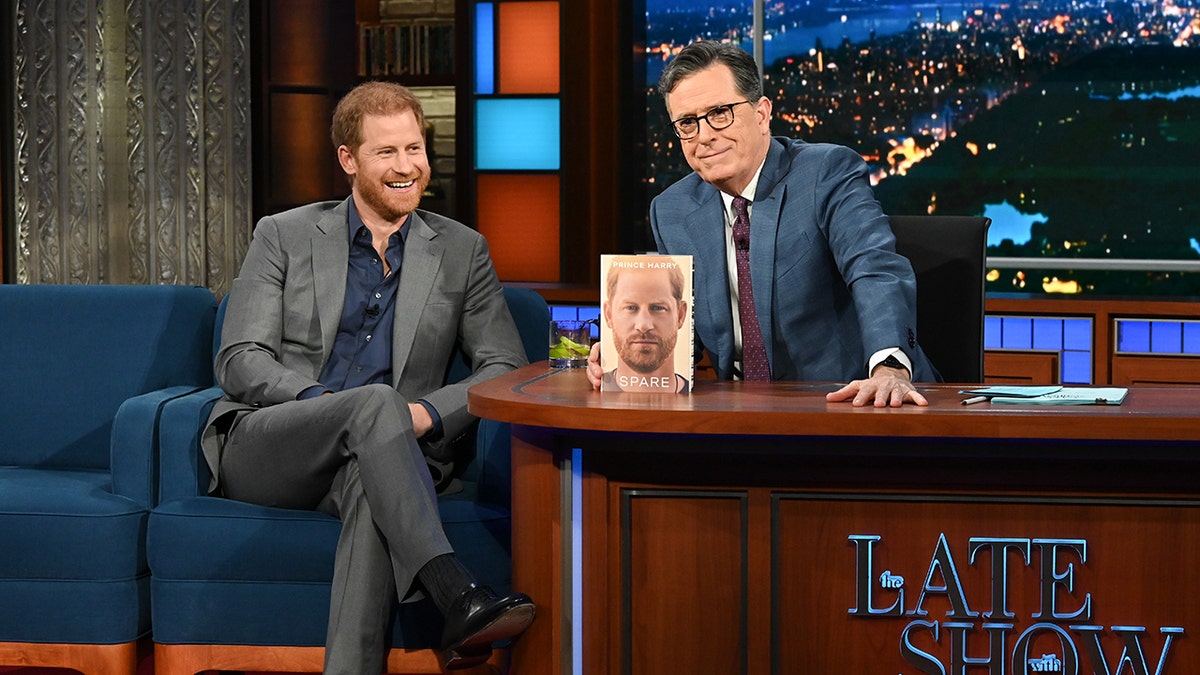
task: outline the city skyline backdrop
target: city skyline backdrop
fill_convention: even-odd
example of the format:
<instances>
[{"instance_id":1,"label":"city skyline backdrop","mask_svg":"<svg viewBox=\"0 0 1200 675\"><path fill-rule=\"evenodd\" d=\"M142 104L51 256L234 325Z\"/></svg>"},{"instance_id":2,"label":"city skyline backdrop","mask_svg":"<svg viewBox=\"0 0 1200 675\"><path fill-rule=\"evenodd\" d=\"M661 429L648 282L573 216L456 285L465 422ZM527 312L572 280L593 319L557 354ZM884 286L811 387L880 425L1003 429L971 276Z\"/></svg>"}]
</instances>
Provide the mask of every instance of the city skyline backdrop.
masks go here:
<instances>
[{"instance_id":1,"label":"city skyline backdrop","mask_svg":"<svg viewBox=\"0 0 1200 675\"><path fill-rule=\"evenodd\" d=\"M766 2L764 18L764 91L774 102L773 132L814 142L835 142L855 148L867 160L878 198L888 214L945 213L992 217L988 256L1035 261L1013 269L990 269L988 292L1200 296L1200 208L1194 196L1200 177L1200 47L1196 46L1200 15L1195 3L1030 1L1009 3ZM647 200L690 171L668 129L663 102L653 88L664 64L687 43L699 38L726 40L753 53L752 2L712 2L703 7L672 0L646 0L646 170L643 179ZM1093 269L1096 259L1112 262L1162 260L1156 269Z\"/></svg>"}]
</instances>

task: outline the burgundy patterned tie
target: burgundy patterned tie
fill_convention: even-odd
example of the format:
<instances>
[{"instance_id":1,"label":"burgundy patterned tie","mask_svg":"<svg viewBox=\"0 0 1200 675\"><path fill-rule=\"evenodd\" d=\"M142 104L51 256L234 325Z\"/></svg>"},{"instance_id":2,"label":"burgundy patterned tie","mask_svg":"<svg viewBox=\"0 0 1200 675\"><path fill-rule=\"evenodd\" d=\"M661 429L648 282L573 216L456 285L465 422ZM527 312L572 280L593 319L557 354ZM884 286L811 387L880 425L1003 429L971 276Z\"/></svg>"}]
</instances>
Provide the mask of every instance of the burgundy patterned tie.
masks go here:
<instances>
[{"instance_id":1,"label":"burgundy patterned tie","mask_svg":"<svg viewBox=\"0 0 1200 675\"><path fill-rule=\"evenodd\" d=\"M738 196L733 199L735 214L733 233L738 279L738 301L742 340L742 361L743 379L765 381L770 379L770 372L754 303L749 259L750 239L750 221L748 211L749 201L744 197Z\"/></svg>"}]
</instances>

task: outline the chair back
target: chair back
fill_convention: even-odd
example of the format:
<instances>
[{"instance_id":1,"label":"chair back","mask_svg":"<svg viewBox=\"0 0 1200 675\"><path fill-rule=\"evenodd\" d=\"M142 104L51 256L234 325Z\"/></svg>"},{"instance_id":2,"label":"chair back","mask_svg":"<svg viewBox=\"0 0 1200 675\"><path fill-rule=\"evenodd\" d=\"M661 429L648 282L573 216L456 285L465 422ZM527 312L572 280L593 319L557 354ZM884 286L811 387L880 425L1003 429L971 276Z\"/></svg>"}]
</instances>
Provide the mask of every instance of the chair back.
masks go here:
<instances>
[{"instance_id":1,"label":"chair back","mask_svg":"<svg viewBox=\"0 0 1200 675\"><path fill-rule=\"evenodd\" d=\"M987 230L991 221L985 217L955 216L890 216L898 252L908 258L914 270L917 284L917 324L919 341L926 355L946 382L978 383L983 381L983 344Z\"/></svg>"},{"instance_id":2,"label":"chair back","mask_svg":"<svg viewBox=\"0 0 1200 675\"><path fill-rule=\"evenodd\" d=\"M474 459L466 467L461 477L476 484L479 498L485 501L506 506L511 503L511 473L510 428L508 424L482 419L476 431ZM529 363L547 360L549 346L547 335L550 313L547 303L537 292L526 288L506 286L504 290L507 303L519 332ZM461 368L461 374L455 379L454 374L447 379L454 382L469 373L461 356L456 356L451 371L455 374Z\"/></svg>"},{"instance_id":3,"label":"chair back","mask_svg":"<svg viewBox=\"0 0 1200 675\"><path fill-rule=\"evenodd\" d=\"M546 301L535 290L507 285L504 289L505 299L517 328L528 360L531 363L548 359L548 346L547 336L550 314ZM448 367L446 378L447 383L459 382L472 372L463 355L460 351L455 354Z\"/></svg>"},{"instance_id":4,"label":"chair back","mask_svg":"<svg viewBox=\"0 0 1200 675\"><path fill-rule=\"evenodd\" d=\"M114 416L123 402L132 397L174 385L210 386L212 379L209 352L216 302L209 289L188 286L118 285L0 285L0 412L5 437L0 443L0 465L51 468L109 469L110 463L110 438Z\"/></svg>"}]
</instances>

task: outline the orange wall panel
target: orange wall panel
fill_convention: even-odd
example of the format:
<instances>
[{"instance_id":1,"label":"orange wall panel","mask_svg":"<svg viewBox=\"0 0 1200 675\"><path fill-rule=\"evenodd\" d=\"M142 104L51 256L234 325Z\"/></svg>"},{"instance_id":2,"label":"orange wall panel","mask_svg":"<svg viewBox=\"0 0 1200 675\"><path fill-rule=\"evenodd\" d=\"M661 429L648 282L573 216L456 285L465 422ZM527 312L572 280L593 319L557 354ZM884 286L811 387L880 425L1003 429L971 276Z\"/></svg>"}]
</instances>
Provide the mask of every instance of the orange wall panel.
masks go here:
<instances>
[{"instance_id":1,"label":"orange wall panel","mask_svg":"<svg viewBox=\"0 0 1200 675\"><path fill-rule=\"evenodd\" d=\"M560 179L558 175L516 174L484 174L477 177L477 229L487 238L492 258L500 278L504 281L558 282L560 278Z\"/></svg>"},{"instance_id":2,"label":"orange wall panel","mask_svg":"<svg viewBox=\"0 0 1200 675\"><path fill-rule=\"evenodd\" d=\"M559 2L518 2L498 4L498 27L497 94L558 94L560 90L560 49Z\"/></svg>"}]
</instances>

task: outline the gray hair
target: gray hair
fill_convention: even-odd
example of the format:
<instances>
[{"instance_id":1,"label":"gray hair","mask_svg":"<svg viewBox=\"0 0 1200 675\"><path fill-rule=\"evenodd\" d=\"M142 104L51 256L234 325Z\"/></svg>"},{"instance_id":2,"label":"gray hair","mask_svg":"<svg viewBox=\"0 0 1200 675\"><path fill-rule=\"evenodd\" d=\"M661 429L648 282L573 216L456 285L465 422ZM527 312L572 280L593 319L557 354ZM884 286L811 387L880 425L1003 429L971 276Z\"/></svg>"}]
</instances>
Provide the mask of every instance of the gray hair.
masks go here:
<instances>
[{"instance_id":1,"label":"gray hair","mask_svg":"<svg viewBox=\"0 0 1200 675\"><path fill-rule=\"evenodd\" d=\"M750 54L732 44L709 40L700 40L692 43L684 47L665 68L658 81L658 91L664 98L684 79L719 63L728 67L732 72L736 87L745 98L753 103L758 101L763 95L762 81L756 62Z\"/></svg>"}]
</instances>

